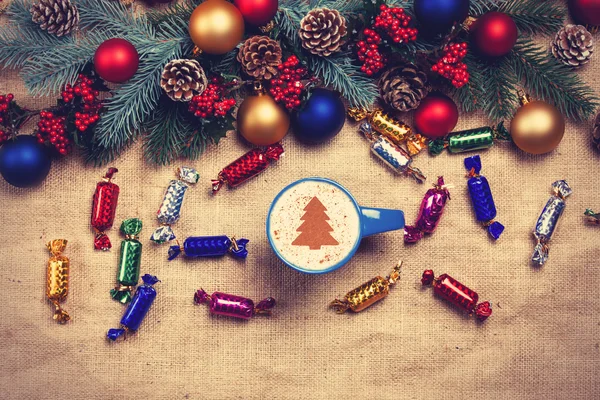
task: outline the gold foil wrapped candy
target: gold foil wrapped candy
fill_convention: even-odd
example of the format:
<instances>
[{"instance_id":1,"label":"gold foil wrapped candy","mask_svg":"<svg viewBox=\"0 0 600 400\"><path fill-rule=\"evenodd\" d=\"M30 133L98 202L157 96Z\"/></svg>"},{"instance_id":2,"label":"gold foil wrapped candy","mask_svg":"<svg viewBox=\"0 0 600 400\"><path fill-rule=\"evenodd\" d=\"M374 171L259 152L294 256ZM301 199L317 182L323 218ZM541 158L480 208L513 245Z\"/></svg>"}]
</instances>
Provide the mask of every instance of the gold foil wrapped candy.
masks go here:
<instances>
[{"instance_id":1,"label":"gold foil wrapped candy","mask_svg":"<svg viewBox=\"0 0 600 400\"><path fill-rule=\"evenodd\" d=\"M47 247L51 254L50 258L47 265L47 283L46 296L55 306L54 318L59 323L64 324L70 320L70 316L60 305L67 297L69 286L69 278L70 262L68 258L61 254L65 249L68 241L64 239L57 239L49 242Z\"/></svg>"}]
</instances>

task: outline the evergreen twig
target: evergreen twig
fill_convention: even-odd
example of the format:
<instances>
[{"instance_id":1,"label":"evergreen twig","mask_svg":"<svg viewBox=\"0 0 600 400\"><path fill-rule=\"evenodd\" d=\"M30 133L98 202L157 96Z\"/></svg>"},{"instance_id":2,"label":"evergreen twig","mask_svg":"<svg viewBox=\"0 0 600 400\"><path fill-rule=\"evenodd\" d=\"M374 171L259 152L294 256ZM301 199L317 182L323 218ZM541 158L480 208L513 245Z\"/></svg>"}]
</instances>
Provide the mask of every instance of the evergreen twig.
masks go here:
<instances>
[{"instance_id":1,"label":"evergreen twig","mask_svg":"<svg viewBox=\"0 0 600 400\"><path fill-rule=\"evenodd\" d=\"M163 97L161 104L150 120L144 126L144 152L146 159L156 164L165 165L169 164L176 160L180 154L187 138L191 137L195 133L196 129L188 120L187 116L188 112L188 103L173 102L169 99Z\"/></svg>"},{"instance_id":2,"label":"evergreen twig","mask_svg":"<svg viewBox=\"0 0 600 400\"><path fill-rule=\"evenodd\" d=\"M506 58L501 58L489 64L484 68L481 68L482 62L479 66L484 84L484 88L481 92L481 96L483 109L492 121L497 122L502 120L511 118L513 116L517 106L516 90L515 86L517 82L509 60Z\"/></svg>"},{"instance_id":3,"label":"evergreen twig","mask_svg":"<svg viewBox=\"0 0 600 400\"><path fill-rule=\"evenodd\" d=\"M528 35L546 35L555 34L557 30L563 26L564 19L567 14L567 10L561 5L550 1L528 0L508 0L499 4L497 10L510 15L516 24L521 34Z\"/></svg>"}]
</instances>

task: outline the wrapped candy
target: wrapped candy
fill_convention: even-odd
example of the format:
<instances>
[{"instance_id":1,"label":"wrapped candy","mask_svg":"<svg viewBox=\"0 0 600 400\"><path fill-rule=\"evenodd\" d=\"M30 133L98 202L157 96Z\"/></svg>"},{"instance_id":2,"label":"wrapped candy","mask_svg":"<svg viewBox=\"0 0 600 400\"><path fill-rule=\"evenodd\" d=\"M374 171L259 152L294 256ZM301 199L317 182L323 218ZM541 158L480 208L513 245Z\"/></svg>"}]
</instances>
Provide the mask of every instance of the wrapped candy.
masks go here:
<instances>
[{"instance_id":1,"label":"wrapped candy","mask_svg":"<svg viewBox=\"0 0 600 400\"><path fill-rule=\"evenodd\" d=\"M585 209L587 210L583 213L586 217L586 221L590 224L596 225L600 225L600 214L596 213L595 213L590 209Z\"/></svg>"},{"instance_id":2,"label":"wrapped candy","mask_svg":"<svg viewBox=\"0 0 600 400\"><path fill-rule=\"evenodd\" d=\"M497 213L494 201L489 184L486 178L480 175L481 167L481 161L479 155L465 158L464 163L465 167L468 171L468 187L473 207L478 221L482 222L493 239L497 240L504 230L504 226L500 223L494 220Z\"/></svg>"},{"instance_id":3,"label":"wrapped candy","mask_svg":"<svg viewBox=\"0 0 600 400\"><path fill-rule=\"evenodd\" d=\"M268 297L262 300L255 306L253 300L239 296L216 292L209 296L203 289L199 289L194 296L194 302L197 304L209 303L210 314L227 316L246 320L258 314L262 314L271 315L271 309L275 306L276 302L274 298Z\"/></svg>"},{"instance_id":4,"label":"wrapped candy","mask_svg":"<svg viewBox=\"0 0 600 400\"><path fill-rule=\"evenodd\" d=\"M118 169L111 166L100 182L98 182L93 197L92 205L91 224L96 233L94 241L94 248L100 250L107 250L111 248L111 243L105 231L111 228L114 221L120 188L114 183L110 181Z\"/></svg>"},{"instance_id":5,"label":"wrapped candy","mask_svg":"<svg viewBox=\"0 0 600 400\"><path fill-rule=\"evenodd\" d=\"M254 148L224 168L218 175L217 179L211 181L213 194L217 193L226 182L230 188L235 187L254 177L263 171L269 166L271 161L276 161L284 154L284 149L280 143L267 146L265 150L258 148Z\"/></svg>"},{"instance_id":6,"label":"wrapped candy","mask_svg":"<svg viewBox=\"0 0 600 400\"><path fill-rule=\"evenodd\" d=\"M552 184L554 194L547 202L538 219L533 233L537 242L532 257L532 262L540 266L544 265L548 258L549 252L548 244L553 234L559 219L563 212L565 207L565 199L573 192L565 180L559 180Z\"/></svg>"},{"instance_id":7,"label":"wrapped candy","mask_svg":"<svg viewBox=\"0 0 600 400\"><path fill-rule=\"evenodd\" d=\"M55 310L53 318L59 323L64 324L70 320L70 315L59 305L67 298L69 287L69 278L70 262L68 258L61 253L65 250L68 241L64 239L56 239L47 243L47 247L51 254L47 264L47 280L46 297L55 305Z\"/></svg>"},{"instance_id":8,"label":"wrapped candy","mask_svg":"<svg viewBox=\"0 0 600 400\"><path fill-rule=\"evenodd\" d=\"M196 258L199 257L216 257L223 256L229 253L235 257L245 259L248 253L246 246L249 240L243 238L241 239L230 238L224 235L219 236L208 236L188 237L184 242L183 246L175 245L170 247L168 254L168 260L173 260L182 252L188 257Z\"/></svg>"},{"instance_id":9,"label":"wrapped candy","mask_svg":"<svg viewBox=\"0 0 600 400\"><path fill-rule=\"evenodd\" d=\"M110 291L112 298L124 304L131 300L132 292L135 287L138 283L140 271L142 248L142 243L138 240L138 236L142 228L142 222L137 218L131 218L123 221L120 229L125 237L121 244L119 267L117 275L117 280L118 286Z\"/></svg>"},{"instance_id":10,"label":"wrapped candy","mask_svg":"<svg viewBox=\"0 0 600 400\"><path fill-rule=\"evenodd\" d=\"M431 234L436 229L444 210L446 203L450 198L450 194L448 190L448 186L444 184L443 177L438 177L438 181L434 188L427 191L422 201L416 223L412 226L405 226L404 231L404 239L405 243L415 243L422 239L424 234Z\"/></svg>"},{"instance_id":11,"label":"wrapped candy","mask_svg":"<svg viewBox=\"0 0 600 400\"><path fill-rule=\"evenodd\" d=\"M134 296L131 302L128 306L120 322L122 328L113 328L108 330L107 334L107 338L113 341L115 341L122 336L126 337L128 333L137 331L139 328L155 299L157 294L153 286L155 283L159 282L158 277L147 274L142 277L144 284L138 287Z\"/></svg>"},{"instance_id":12,"label":"wrapped candy","mask_svg":"<svg viewBox=\"0 0 600 400\"><path fill-rule=\"evenodd\" d=\"M492 313L491 303L487 301L478 304L479 297L478 293L467 287L450 276L445 274L435 278L433 270L424 270L421 281L424 286L433 285L434 293L456 307L464 310L470 315L475 314L479 321L485 321Z\"/></svg>"},{"instance_id":13,"label":"wrapped candy","mask_svg":"<svg viewBox=\"0 0 600 400\"><path fill-rule=\"evenodd\" d=\"M489 126L462 131L453 132L444 139L431 140L428 145L430 154L434 155L438 155L445 149L452 153L459 153L471 151L487 149L493 146L496 140L510 141L511 137L509 132L504 126L503 121L494 128Z\"/></svg>"},{"instance_id":14,"label":"wrapped candy","mask_svg":"<svg viewBox=\"0 0 600 400\"><path fill-rule=\"evenodd\" d=\"M167 189L162 203L157 213L157 218L161 226L154 231L150 240L160 244L175 239L175 235L171 227L181 216L181 209L184 197L189 185L197 183L199 179L199 175L195 169L187 167L182 167L177 169L178 180L171 180Z\"/></svg>"},{"instance_id":15,"label":"wrapped candy","mask_svg":"<svg viewBox=\"0 0 600 400\"><path fill-rule=\"evenodd\" d=\"M410 176L419 183L423 183L426 178L420 170L411 166L413 160L409 153L401 147L395 144L386 137L376 134L370 122L362 122L358 130L371 142L371 151L388 166L396 172Z\"/></svg>"},{"instance_id":16,"label":"wrapped candy","mask_svg":"<svg viewBox=\"0 0 600 400\"><path fill-rule=\"evenodd\" d=\"M390 286L394 285L399 278L402 263L400 260L390 274L385 278L378 276L347 293L342 301L337 299L330 303L330 307L335 309L337 313L343 314L349 309L354 312L359 312L369 307L386 297L389 293Z\"/></svg>"}]
</instances>

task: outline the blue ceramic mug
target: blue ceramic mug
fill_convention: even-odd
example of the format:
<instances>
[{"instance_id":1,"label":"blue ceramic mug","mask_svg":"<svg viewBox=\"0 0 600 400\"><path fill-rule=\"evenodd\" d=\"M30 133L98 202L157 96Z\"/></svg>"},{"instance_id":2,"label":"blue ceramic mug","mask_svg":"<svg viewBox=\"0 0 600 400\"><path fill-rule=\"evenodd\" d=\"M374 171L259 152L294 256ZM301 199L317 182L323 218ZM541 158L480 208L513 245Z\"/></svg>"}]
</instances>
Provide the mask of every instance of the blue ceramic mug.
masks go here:
<instances>
[{"instance_id":1,"label":"blue ceramic mug","mask_svg":"<svg viewBox=\"0 0 600 400\"><path fill-rule=\"evenodd\" d=\"M304 273L319 274L334 271L348 262L357 250L362 237L393 230L398 230L404 228L404 213L400 210L373 208L359 206L353 196L342 186L336 182L325 178L313 177L299 180L285 187L273 200L266 219L266 231L269 242L276 255L288 266Z\"/></svg>"}]
</instances>

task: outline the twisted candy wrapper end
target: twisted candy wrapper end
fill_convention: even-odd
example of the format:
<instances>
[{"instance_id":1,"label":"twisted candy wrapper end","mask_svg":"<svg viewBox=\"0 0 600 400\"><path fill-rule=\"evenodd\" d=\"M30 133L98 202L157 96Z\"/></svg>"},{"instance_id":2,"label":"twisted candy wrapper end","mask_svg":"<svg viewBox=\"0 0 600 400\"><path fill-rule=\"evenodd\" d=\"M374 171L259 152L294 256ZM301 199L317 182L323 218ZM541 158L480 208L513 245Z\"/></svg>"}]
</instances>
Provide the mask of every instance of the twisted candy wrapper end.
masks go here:
<instances>
[{"instance_id":1,"label":"twisted candy wrapper end","mask_svg":"<svg viewBox=\"0 0 600 400\"><path fill-rule=\"evenodd\" d=\"M417 168L416 167L408 166L405 171L405 174L413 178L417 183L421 183L422 184L426 180L426 176Z\"/></svg>"},{"instance_id":2,"label":"twisted candy wrapper end","mask_svg":"<svg viewBox=\"0 0 600 400\"><path fill-rule=\"evenodd\" d=\"M498 240L503 232L505 228L500 222L494 221L486 227L490 235L494 240Z\"/></svg>"},{"instance_id":3,"label":"twisted candy wrapper end","mask_svg":"<svg viewBox=\"0 0 600 400\"><path fill-rule=\"evenodd\" d=\"M512 138L509 131L504 125L504 121L503 121L498 124L494 130L494 138L500 140L512 141Z\"/></svg>"},{"instance_id":4,"label":"twisted candy wrapper end","mask_svg":"<svg viewBox=\"0 0 600 400\"><path fill-rule=\"evenodd\" d=\"M198 181L200 177L199 173L193 168L189 167L186 167L182 166L177 169L177 175L179 179L187 183L192 184L196 184Z\"/></svg>"},{"instance_id":5,"label":"twisted candy wrapper end","mask_svg":"<svg viewBox=\"0 0 600 400\"><path fill-rule=\"evenodd\" d=\"M232 242L232 246L230 250L231 254L236 257L241 259L245 259L247 257L248 253L246 246L249 242L249 240L247 239L242 238L242 239L235 240L235 238Z\"/></svg>"},{"instance_id":6,"label":"twisted candy wrapper end","mask_svg":"<svg viewBox=\"0 0 600 400\"><path fill-rule=\"evenodd\" d=\"M54 239L56 240L52 240L47 243L47 247L50 252L53 256L59 256L65 249L67 245L68 241L65 239Z\"/></svg>"},{"instance_id":7,"label":"twisted candy wrapper end","mask_svg":"<svg viewBox=\"0 0 600 400\"><path fill-rule=\"evenodd\" d=\"M120 231L127 236L138 236L141 231L143 225L141 219L137 218L124 219L120 227Z\"/></svg>"},{"instance_id":8,"label":"twisted candy wrapper end","mask_svg":"<svg viewBox=\"0 0 600 400\"><path fill-rule=\"evenodd\" d=\"M424 235L422 231L416 227L410 226L405 226L404 229L404 242L407 243L416 243L422 239Z\"/></svg>"},{"instance_id":9,"label":"twisted candy wrapper end","mask_svg":"<svg viewBox=\"0 0 600 400\"><path fill-rule=\"evenodd\" d=\"M98 250L107 251L112 247L112 245L108 236L103 232L98 232L95 237L94 240L94 249Z\"/></svg>"},{"instance_id":10,"label":"twisted candy wrapper end","mask_svg":"<svg viewBox=\"0 0 600 400\"><path fill-rule=\"evenodd\" d=\"M182 247L179 245L173 245L172 247L171 245L168 251L168 260L170 261L176 258L180 255L182 251Z\"/></svg>"},{"instance_id":11,"label":"twisted candy wrapper end","mask_svg":"<svg viewBox=\"0 0 600 400\"><path fill-rule=\"evenodd\" d=\"M218 179L214 180L211 180L212 189L212 193L215 194L221 189L225 182L225 180L220 173Z\"/></svg>"},{"instance_id":12,"label":"twisted candy wrapper end","mask_svg":"<svg viewBox=\"0 0 600 400\"><path fill-rule=\"evenodd\" d=\"M206 302L210 300L210 296L207 294L205 290L201 288L202 289L197 290L195 294L194 295L194 303L198 305Z\"/></svg>"},{"instance_id":13,"label":"twisted candy wrapper end","mask_svg":"<svg viewBox=\"0 0 600 400\"><path fill-rule=\"evenodd\" d=\"M596 213L592 210L590 209L586 209L586 212L585 210L584 214L587 218L586 219L588 223L593 224L600 224L600 213Z\"/></svg>"},{"instance_id":14,"label":"twisted candy wrapper end","mask_svg":"<svg viewBox=\"0 0 600 400\"><path fill-rule=\"evenodd\" d=\"M475 315L480 322L484 321L492 315L492 306L490 302L486 301L485 302L479 303L476 307L474 311Z\"/></svg>"},{"instance_id":15,"label":"twisted candy wrapper end","mask_svg":"<svg viewBox=\"0 0 600 400\"><path fill-rule=\"evenodd\" d=\"M280 143L276 143L268 146L265 151L265 155L267 159L277 161L284 154L284 150L281 144Z\"/></svg>"},{"instance_id":16,"label":"twisted candy wrapper end","mask_svg":"<svg viewBox=\"0 0 600 400\"><path fill-rule=\"evenodd\" d=\"M146 274L142 276L142 279L145 285L150 286L152 286L160 281L157 277L149 274Z\"/></svg>"},{"instance_id":17,"label":"twisted candy wrapper end","mask_svg":"<svg viewBox=\"0 0 600 400\"><path fill-rule=\"evenodd\" d=\"M59 305L58 301L53 301L53 305L54 304L56 308L53 317L54 320L61 324L66 324L71 319L68 313Z\"/></svg>"},{"instance_id":18,"label":"twisted candy wrapper end","mask_svg":"<svg viewBox=\"0 0 600 400\"><path fill-rule=\"evenodd\" d=\"M340 314L344 314L350 307L350 304L347 302L349 301L336 299L330 303L329 307L334 309L336 313Z\"/></svg>"},{"instance_id":19,"label":"twisted candy wrapper end","mask_svg":"<svg viewBox=\"0 0 600 400\"><path fill-rule=\"evenodd\" d=\"M176 238L176 237L170 225L164 225L157 228L153 233L150 240L156 243L161 244L172 240Z\"/></svg>"},{"instance_id":20,"label":"twisted candy wrapper end","mask_svg":"<svg viewBox=\"0 0 600 400\"><path fill-rule=\"evenodd\" d=\"M534 250L532 257L532 262L538 266L543 266L547 260L548 258L549 252L549 248L546 243L545 243L538 239L538 242L535 247Z\"/></svg>"},{"instance_id":21,"label":"twisted candy wrapper end","mask_svg":"<svg viewBox=\"0 0 600 400\"><path fill-rule=\"evenodd\" d=\"M255 309L255 314L261 315L271 315L272 310L275 306L276 304L276 300L272 297L267 297L259 302L256 306Z\"/></svg>"},{"instance_id":22,"label":"twisted candy wrapper end","mask_svg":"<svg viewBox=\"0 0 600 400\"><path fill-rule=\"evenodd\" d=\"M560 181L555 181L552 185L552 187L555 193L558 197L565 198L572 194L572 190L568 184L565 180L558 180Z\"/></svg>"},{"instance_id":23,"label":"twisted candy wrapper end","mask_svg":"<svg viewBox=\"0 0 600 400\"><path fill-rule=\"evenodd\" d=\"M111 289L110 291L111 297L115 300L120 302L123 304L125 304L131 301L132 296L131 291L132 290L130 287L126 287L121 290L123 288L119 288Z\"/></svg>"},{"instance_id":24,"label":"twisted candy wrapper end","mask_svg":"<svg viewBox=\"0 0 600 400\"><path fill-rule=\"evenodd\" d=\"M123 336L125 340L126 336L126 330L122 328L112 328L108 330L107 334L107 338L111 340L112 341L116 341L119 337Z\"/></svg>"},{"instance_id":25,"label":"twisted candy wrapper end","mask_svg":"<svg viewBox=\"0 0 600 400\"><path fill-rule=\"evenodd\" d=\"M473 170L474 174L479 174L482 166L480 156L478 155L474 155L476 156L465 157L464 162L465 168L469 171Z\"/></svg>"}]
</instances>

